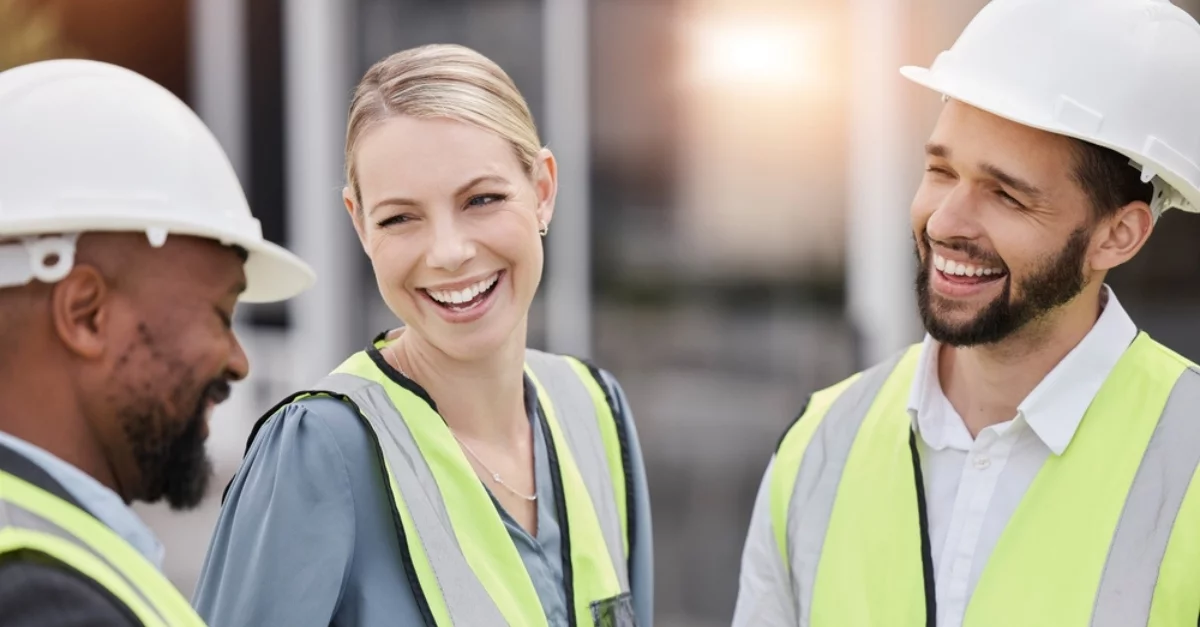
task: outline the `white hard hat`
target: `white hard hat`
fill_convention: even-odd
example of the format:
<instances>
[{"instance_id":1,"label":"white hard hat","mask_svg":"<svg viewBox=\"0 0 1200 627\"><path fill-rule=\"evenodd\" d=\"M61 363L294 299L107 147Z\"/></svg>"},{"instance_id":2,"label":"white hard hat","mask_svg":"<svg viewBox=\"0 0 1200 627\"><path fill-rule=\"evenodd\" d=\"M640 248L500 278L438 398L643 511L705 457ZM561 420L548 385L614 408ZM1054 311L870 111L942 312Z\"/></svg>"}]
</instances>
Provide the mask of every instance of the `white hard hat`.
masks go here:
<instances>
[{"instance_id":1,"label":"white hard hat","mask_svg":"<svg viewBox=\"0 0 1200 627\"><path fill-rule=\"evenodd\" d=\"M270 302L292 298L316 282L312 269L293 254L263 238L260 223L253 217L235 172L218 142L194 112L164 87L132 71L109 64L84 60L54 60L28 64L0 73L0 240L18 240L0 247L0 288L21 285L35 278L49 283L63 278L73 264L74 242L79 233L93 231L144 231L153 246L161 246L168 235L178 234L209 238L248 251L245 267L247 287L240 300L248 302Z\"/></svg>"},{"instance_id":2,"label":"white hard hat","mask_svg":"<svg viewBox=\"0 0 1200 627\"><path fill-rule=\"evenodd\" d=\"M1183 10L1164 0L992 0L970 23L950 49L941 53L929 69L907 66L901 69L902 75L943 95L1024 125L1082 140L1120 152L1141 168L1143 181L1155 183L1152 208L1156 217L1170 207L1200 213L1200 25Z\"/></svg>"}]
</instances>

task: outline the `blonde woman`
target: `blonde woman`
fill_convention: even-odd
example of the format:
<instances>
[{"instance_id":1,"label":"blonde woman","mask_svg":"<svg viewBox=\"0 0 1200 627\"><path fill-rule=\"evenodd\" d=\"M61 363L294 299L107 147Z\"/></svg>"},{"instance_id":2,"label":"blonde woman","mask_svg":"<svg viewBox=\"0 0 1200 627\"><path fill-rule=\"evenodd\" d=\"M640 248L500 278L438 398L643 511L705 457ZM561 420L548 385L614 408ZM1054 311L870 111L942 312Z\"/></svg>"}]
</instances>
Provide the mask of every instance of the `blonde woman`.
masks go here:
<instances>
[{"instance_id":1,"label":"blonde woman","mask_svg":"<svg viewBox=\"0 0 1200 627\"><path fill-rule=\"evenodd\" d=\"M405 326L383 334L310 390L287 399L255 426L242 467L231 483L196 593L195 606L211 625L236 626L340 627L385 625L563 627L652 625L651 525L644 469L634 426L620 386L609 374L581 361L526 349L528 311L543 272L542 241L553 215L557 181L555 158L541 143L526 104L508 76L487 58L461 46L435 45L403 51L379 62L367 72L354 93L347 133L345 206L373 267L382 298Z\"/></svg>"}]
</instances>

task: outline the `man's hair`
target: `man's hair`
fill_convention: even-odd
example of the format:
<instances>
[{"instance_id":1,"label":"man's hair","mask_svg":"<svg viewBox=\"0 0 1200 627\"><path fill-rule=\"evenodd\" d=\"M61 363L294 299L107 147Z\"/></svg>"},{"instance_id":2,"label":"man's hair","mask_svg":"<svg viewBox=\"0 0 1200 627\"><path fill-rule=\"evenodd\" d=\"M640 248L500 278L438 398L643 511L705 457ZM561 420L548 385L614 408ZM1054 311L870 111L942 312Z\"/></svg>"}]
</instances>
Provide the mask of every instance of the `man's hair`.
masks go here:
<instances>
[{"instance_id":1,"label":"man's hair","mask_svg":"<svg viewBox=\"0 0 1200 627\"><path fill-rule=\"evenodd\" d=\"M1075 159L1074 178L1088 196L1093 206L1094 218L1101 219L1111 216L1120 208L1134 201L1151 202L1154 186L1140 180L1141 172L1136 166L1132 165L1129 158L1116 151L1080 140L1073 140L1075 147Z\"/></svg>"}]
</instances>

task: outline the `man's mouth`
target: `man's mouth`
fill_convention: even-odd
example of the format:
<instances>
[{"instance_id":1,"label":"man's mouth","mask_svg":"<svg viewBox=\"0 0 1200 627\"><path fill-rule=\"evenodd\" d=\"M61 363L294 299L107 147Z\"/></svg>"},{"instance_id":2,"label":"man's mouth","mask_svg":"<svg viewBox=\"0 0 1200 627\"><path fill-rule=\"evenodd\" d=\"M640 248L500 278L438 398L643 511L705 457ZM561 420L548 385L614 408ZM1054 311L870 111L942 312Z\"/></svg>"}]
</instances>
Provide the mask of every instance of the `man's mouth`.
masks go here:
<instances>
[{"instance_id":1,"label":"man's mouth","mask_svg":"<svg viewBox=\"0 0 1200 627\"><path fill-rule=\"evenodd\" d=\"M947 259L937 253L933 253L933 266L948 280L960 283L981 283L1000 279L1006 276L1007 272L1001 267L988 264L978 264L959 262Z\"/></svg>"},{"instance_id":2,"label":"man's mouth","mask_svg":"<svg viewBox=\"0 0 1200 627\"><path fill-rule=\"evenodd\" d=\"M225 380L217 380L209 385L204 396L205 403L209 406L215 406L223 402L229 398L231 391L231 387L229 382Z\"/></svg>"}]
</instances>

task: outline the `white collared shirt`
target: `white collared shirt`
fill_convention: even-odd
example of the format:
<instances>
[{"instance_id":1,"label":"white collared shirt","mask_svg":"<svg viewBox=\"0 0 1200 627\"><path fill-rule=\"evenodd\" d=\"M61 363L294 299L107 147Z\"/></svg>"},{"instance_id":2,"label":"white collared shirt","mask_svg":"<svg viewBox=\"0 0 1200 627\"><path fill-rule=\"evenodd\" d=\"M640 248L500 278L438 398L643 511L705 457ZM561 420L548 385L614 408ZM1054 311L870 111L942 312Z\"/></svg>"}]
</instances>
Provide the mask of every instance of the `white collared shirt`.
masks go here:
<instances>
[{"instance_id":1,"label":"white collared shirt","mask_svg":"<svg viewBox=\"0 0 1200 627\"><path fill-rule=\"evenodd\" d=\"M994 546L1035 476L1050 455L1061 455L1070 444L1086 410L1115 365L1136 336L1138 329L1107 286L1107 303L1094 326L1020 404L1012 420L986 428L974 439L944 394L937 373L938 342L925 337L907 405L915 430L919 432L935 580L939 627L960 627L968 602ZM756 501L743 554L739 593L733 623L734 627L796 627L798 623L796 602L788 571L775 544L770 512L769 467Z\"/></svg>"},{"instance_id":2,"label":"white collared shirt","mask_svg":"<svg viewBox=\"0 0 1200 627\"><path fill-rule=\"evenodd\" d=\"M1126 349L1136 337L1137 329L1110 289L1103 312L1085 338L1068 353L1018 406L1017 414L1009 421L984 428L973 441L962 419L944 395L938 376L938 343L926 336L911 389L908 410L922 442L922 470L925 482L937 600L939 626L956 627L962 624L968 601L997 540L1041 466L1050 455L1060 455L1067 449L1090 403Z\"/></svg>"},{"instance_id":3,"label":"white collared shirt","mask_svg":"<svg viewBox=\"0 0 1200 627\"><path fill-rule=\"evenodd\" d=\"M41 468L56 481L81 505L116 534L124 539L161 571L165 552L162 544L134 511L126 505L119 495L86 473L45 450L13 435L0 431L0 443L13 450Z\"/></svg>"}]
</instances>

